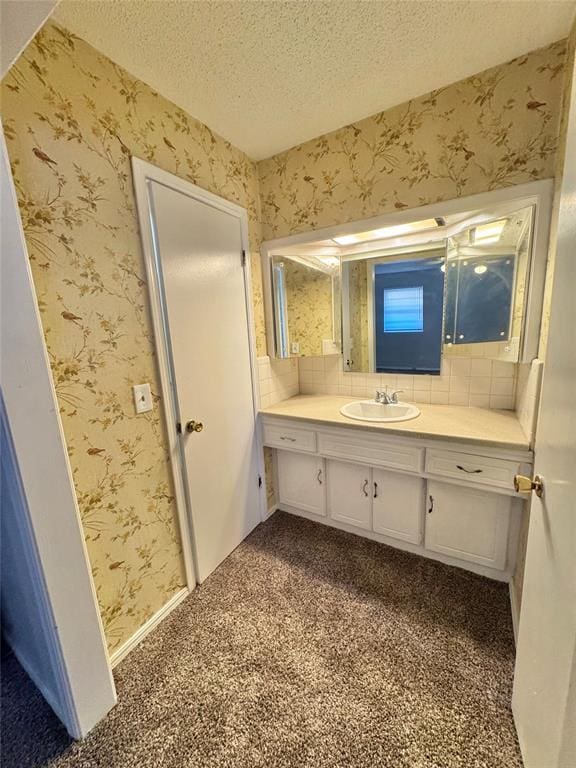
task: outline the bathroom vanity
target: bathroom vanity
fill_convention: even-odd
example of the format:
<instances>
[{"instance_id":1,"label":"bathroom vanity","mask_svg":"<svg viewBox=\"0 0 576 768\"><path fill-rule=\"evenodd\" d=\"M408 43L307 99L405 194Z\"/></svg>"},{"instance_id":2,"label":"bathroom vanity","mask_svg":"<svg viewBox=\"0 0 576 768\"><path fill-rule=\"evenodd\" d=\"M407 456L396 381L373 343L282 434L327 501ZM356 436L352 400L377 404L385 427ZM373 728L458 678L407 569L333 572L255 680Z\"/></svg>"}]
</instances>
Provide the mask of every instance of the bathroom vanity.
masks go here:
<instances>
[{"instance_id":1,"label":"bathroom vanity","mask_svg":"<svg viewBox=\"0 0 576 768\"><path fill-rule=\"evenodd\" d=\"M454 406L422 405L419 418L405 422L379 423L353 421L340 414L340 408L351 400L347 397L316 395L293 397L259 412L263 445L274 449L277 504L279 509L502 581L509 581L514 568L523 498L513 490L515 474L529 474L532 457L528 442L513 412Z\"/></svg>"}]
</instances>

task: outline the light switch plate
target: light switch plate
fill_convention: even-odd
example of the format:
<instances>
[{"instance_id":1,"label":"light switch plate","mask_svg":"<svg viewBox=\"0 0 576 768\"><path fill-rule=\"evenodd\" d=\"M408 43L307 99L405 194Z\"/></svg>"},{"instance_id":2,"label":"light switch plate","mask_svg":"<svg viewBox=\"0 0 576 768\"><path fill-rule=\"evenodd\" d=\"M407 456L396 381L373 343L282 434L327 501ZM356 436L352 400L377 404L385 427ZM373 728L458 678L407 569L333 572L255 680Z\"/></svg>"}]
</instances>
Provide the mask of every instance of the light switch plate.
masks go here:
<instances>
[{"instance_id":1,"label":"light switch plate","mask_svg":"<svg viewBox=\"0 0 576 768\"><path fill-rule=\"evenodd\" d=\"M153 404L150 383L143 383L145 384L134 385L133 390L136 413L143 413L152 410Z\"/></svg>"}]
</instances>

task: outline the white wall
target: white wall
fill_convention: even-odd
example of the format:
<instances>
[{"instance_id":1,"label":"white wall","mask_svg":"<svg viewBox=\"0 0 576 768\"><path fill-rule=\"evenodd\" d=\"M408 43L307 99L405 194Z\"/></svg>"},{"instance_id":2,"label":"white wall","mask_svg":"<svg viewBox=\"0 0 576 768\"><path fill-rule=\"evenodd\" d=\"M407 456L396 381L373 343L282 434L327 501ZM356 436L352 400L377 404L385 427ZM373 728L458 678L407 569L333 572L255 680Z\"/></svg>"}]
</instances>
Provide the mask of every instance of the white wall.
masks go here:
<instances>
[{"instance_id":1,"label":"white wall","mask_svg":"<svg viewBox=\"0 0 576 768\"><path fill-rule=\"evenodd\" d=\"M38 557L31 557L26 542L32 541L26 524L28 512L2 399L0 397L0 450L1 464L0 495L1 521L0 580L2 631L7 642L17 648L19 658L60 719L65 720L66 706L60 691L56 666L52 657L52 649L43 627L46 608L45 603L45 589L38 565Z\"/></svg>"},{"instance_id":2,"label":"white wall","mask_svg":"<svg viewBox=\"0 0 576 768\"><path fill-rule=\"evenodd\" d=\"M60 0L1 0L0 5L0 79L4 76L28 43L51 14Z\"/></svg>"}]
</instances>

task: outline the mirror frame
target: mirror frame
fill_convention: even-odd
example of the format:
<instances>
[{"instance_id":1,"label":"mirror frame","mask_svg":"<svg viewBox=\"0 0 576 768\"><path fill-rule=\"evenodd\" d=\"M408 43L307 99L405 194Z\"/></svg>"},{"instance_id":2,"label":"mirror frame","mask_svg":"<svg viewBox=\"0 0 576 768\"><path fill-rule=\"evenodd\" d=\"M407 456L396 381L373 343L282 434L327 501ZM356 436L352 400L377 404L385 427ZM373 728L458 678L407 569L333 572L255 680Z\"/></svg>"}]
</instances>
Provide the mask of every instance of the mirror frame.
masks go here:
<instances>
[{"instance_id":1,"label":"mirror frame","mask_svg":"<svg viewBox=\"0 0 576 768\"><path fill-rule=\"evenodd\" d=\"M554 179L546 179L418 207L384 214L370 218L304 232L282 238L264 241L261 246L262 272L267 345L267 351L270 358L277 358L274 319L274 311L271 276L271 265L272 257L288 247L299 245L304 246L318 240L331 239L338 236L407 223L415 220L462 214L479 209L487 216L495 218L531 205L535 207L531 257L527 268L529 277L527 288L523 331L517 363L531 362L538 354L542 318L554 185Z\"/></svg>"}]
</instances>

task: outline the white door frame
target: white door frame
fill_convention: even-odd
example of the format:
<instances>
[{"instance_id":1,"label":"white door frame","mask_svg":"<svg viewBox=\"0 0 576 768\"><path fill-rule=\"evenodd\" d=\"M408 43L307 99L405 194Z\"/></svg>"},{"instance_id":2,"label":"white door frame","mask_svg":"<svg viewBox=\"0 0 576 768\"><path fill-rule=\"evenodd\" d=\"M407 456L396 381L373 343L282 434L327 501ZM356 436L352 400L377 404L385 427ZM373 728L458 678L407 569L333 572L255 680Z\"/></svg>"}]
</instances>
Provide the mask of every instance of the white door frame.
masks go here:
<instances>
[{"instance_id":1,"label":"white door frame","mask_svg":"<svg viewBox=\"0 0 576 768\"><path fill-rule=\"evenodd\" d=\"M40 616L38 631L46 640L50 658L39 658L28 642L30 631L27 614L14 605L12 613L17 619L6 633L12 650L74 739L83 737L116 704L116 695L102 622L91 572L56 395L43 333L39 309L3 134L0 139L2 193L1 198L2 269L1 289L2 327L1 336L2 358L0 381L14 453L2 459L13 464L13 494L19 506L14 532L26 553L20 578Z\"/></svg>"},{"instance_id":2,"label":"white door frame","mask_svg":"<svg viewBox=\"0 0 576 768\"><path fill-rule=\"evenodd\" d=\"M159 250L155 238L151 210L150 182L155 182L181 193L192 199L224 212L238 219L241 231L241 245L245 255L243 264L245 297L247 316L253 401L254 429L258 455L258 472L262 479L259 496L261 521L267 517L264 488L264 466L263 449L257 425L259 397L256 350L251 288L252 284L249 252L248 225L246 209L139 158L132 157L132 167L142 246L148 281L152 318L169 448L187 584L188 589L192 590L197 582L197 574L193 554L194 529L192 516L187 497L182 451L176 424L180 421L172 372L174 370L165 315L165 306Z\"/></svg>"}]
</instances>

